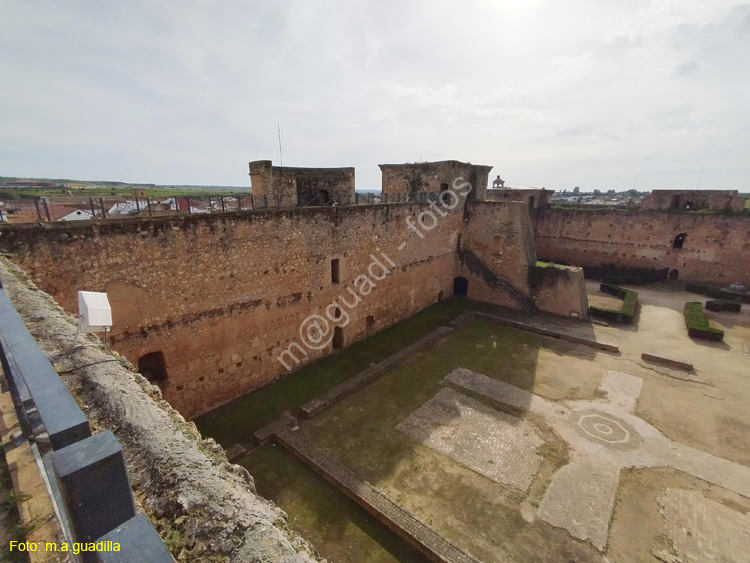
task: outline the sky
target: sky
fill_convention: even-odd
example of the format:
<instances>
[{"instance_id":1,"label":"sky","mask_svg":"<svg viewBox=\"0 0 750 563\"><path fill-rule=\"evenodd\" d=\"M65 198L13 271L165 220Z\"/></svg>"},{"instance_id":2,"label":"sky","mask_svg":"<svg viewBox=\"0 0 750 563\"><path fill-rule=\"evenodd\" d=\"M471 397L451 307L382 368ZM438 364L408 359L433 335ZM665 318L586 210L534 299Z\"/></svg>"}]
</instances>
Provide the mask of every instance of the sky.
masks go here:
<instances>
[{"instance_id":1,"label":"sky","mask_svg":"<svg viewBox=\"0 0 750 563\"><path fill-rule=\"evenodd\" d=\"M279 128L285 166L355 166L357 189L380 189L379 164L453 159L488 165L508 183L555 189L735 189L750 193L750 5L726 0L692 1L595 0L451 1L374 0L249 2L242 0L92 2L88 0L0 0L0 176L47 177L168 184L249 185L248 161L279 160Z\"/></svg>"}]
</instances>

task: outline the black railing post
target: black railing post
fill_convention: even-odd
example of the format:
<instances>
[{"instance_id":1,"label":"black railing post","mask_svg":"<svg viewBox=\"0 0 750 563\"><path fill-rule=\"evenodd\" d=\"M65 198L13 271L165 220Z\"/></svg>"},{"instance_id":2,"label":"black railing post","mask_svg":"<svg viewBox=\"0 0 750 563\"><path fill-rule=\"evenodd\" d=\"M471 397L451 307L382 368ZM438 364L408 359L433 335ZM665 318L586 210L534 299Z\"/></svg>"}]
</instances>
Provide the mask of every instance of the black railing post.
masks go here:
<instances>
[{"instance_id":1,"label":"black railing post","mask_svg":"<svg viewBox=\"0 0 750 563\"><path fill-rule=\"evenodd\" d=\"M106 430L52 453L52 460L59 482L77 542L82 543L94 542L99 538L136 515L135 505L121 446L111 431ZM83 561L96 561L94 553L87 553Z\"/></svg>"}]
</instances>

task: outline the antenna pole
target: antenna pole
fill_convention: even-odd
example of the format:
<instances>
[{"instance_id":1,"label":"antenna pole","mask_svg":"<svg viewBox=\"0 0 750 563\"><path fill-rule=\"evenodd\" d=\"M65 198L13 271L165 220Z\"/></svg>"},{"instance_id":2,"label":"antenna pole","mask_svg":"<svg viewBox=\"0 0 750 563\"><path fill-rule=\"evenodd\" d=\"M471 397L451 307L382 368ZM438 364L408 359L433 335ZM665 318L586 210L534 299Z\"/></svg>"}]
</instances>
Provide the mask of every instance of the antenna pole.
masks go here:
<instances>
[{"instance_id":1,"label":"antenna pole","mask_svg":"<svg viewBox=\"0 0 750 563\"><path fill-rule=\"evenodd\" d=\"M696 190L697 189L699 189L702 178L703 173L704 169L704 167L702 167L697 186Z\"/></svg>"},{"instance_id":2,"label":"antenna pole","mask_svg":"<svg viewBox=\"0 0 750 563\"><path fill-rule=\"evenodd\" d=\"M280 129L280 124L281 123L277 122L277 128L279 145L280 157L280 166L283 167L283 158L282 147Z\"/></svg>"}]
</instances>

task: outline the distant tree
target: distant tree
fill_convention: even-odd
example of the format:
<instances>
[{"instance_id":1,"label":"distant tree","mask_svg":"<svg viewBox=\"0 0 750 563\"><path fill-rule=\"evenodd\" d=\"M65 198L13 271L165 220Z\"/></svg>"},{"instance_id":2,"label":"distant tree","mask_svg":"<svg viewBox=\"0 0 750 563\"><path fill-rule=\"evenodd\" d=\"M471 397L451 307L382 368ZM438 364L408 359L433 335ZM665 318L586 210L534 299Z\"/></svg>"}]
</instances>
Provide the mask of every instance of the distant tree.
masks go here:
<instances>
[{"instance_id":1,"label":"distant tree","mask_svg":"<svg viewBox=\"0 0 750 563\"><path fill-rule=\"evenodd\" d=\"M580 190L580 189L577 185L575 188L574 186L573 192L574 194L578 194Z\"/></svg>"},{"instance_id":2,"label":"distant tree","mask_svg":"<svg viewBox=\"0 0 750 563\"><path fill-rule=\"evenodd\" d=\"M614 195L616 193L614 189L611 189L607 191L607 194L610 195Z\"/></svg>"},{"instance_id":3,"label":"distant tree","mask_svg":"<svg viewBox=\"0 0 750 563\"><path fill-rule=\"evenodd\" d=\"M593 194L596 195L601 195L601 191L598 189L594 189Z\"/></svg>"}]
</instances>

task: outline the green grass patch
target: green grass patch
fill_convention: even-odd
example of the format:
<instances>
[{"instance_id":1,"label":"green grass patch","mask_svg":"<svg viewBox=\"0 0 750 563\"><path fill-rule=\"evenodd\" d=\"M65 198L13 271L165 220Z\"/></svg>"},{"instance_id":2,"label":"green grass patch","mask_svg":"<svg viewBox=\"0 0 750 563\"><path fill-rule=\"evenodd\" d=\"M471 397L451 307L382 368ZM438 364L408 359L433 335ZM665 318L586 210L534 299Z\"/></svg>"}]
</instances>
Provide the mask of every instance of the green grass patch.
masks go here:
<instances>
[{"instance_id":1,"label":"green grass patch","mask_svg":"<svg viewBox=\"0 0 750 563\"><path fill-rule=\"evenodd\" d=\"M699 338L715 341L722 341L725 333L721 330L710 327L708 316L704 313L702 304L699 302L687 302L684 308L684 316L689 336Z\"/></svg>"},{"instance_id":2,"label":"green grass patch","mask_svg":"<svg viewBox=\"0 0 750 563\"><path fill-rule=\"evenodd\" d=\"M278 418L284 411L295 409L367 368L373 363L379 362L430 332L440 325L444 325L467 309L469 303L473 309L476 304L462 299L446 299L420 312L409 319L361 341L355 343L338 353L329 356L239 398L227 405L199 417L195 421L200 431L216 440L226 448L235 443L248 444L252 433Z\"/></svg>"},{"instance_id":3,"label":"green grass patch","mask_svg":"<svg viewBox=\"0 0 750 563\"><path fill-rule=\"evenodd\" d=\"M598 317L617 322L628 324L632 323L637 310L638 300L638 293L612 284L603 283L599 286L601 291L614 295L623 299L623 304L620 309L614 309L595 307L593 306L589 307L589 311L592 316Z\"/></svg>"},{"instance_id":4,"label":"green grass patch","mask_svg":"<svg viewBox=\"0 0 750 563\"><path fill-rule=\"evenodd\" d=\"M423 557L372 516L307 466L278 445L268 445L252 452L239 462L254 475L259 495L272 500L290 515L288 526L313 543L323 556L332 561L350 561L380 563L401 561L408 562L423 561Z\"/></svg>"}]
</instances>

